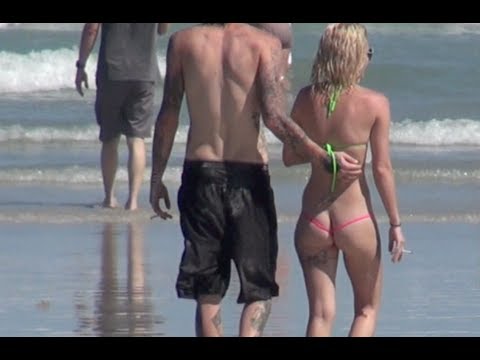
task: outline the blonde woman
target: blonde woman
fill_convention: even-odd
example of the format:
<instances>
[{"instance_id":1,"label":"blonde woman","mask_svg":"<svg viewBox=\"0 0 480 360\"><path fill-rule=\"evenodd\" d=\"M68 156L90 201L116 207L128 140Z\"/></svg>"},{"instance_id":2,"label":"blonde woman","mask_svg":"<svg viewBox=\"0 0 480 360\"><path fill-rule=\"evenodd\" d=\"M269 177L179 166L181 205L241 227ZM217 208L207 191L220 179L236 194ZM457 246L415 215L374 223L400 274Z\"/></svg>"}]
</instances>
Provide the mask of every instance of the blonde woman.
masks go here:
<instances>
[{"instance_id":1,"label":"blonde woman","mask_svg":"<svg viewBox=\"0 0 480 360\"><path fill-rule=\"evenodd\" d=\"M395 184L389 150L390 107L388 99L382 94L359 85L373 54L368 42L366 29L363 25L339 23L328 25L321 38L312 69L311 84L301 89L296 98L292 111L292 118L312 140L322 145L330 155L330 161L322 165L312 163L310 178L304 190L301 213L295 231L295 245L303 271L309 304L309 316L306 336L327 336L331 335L335 314L335 282L339 252L343 253L345 266L353 287L354 303L354 318L348 336L374 336L380 304L382 281L381 248L379 231L373 210L368 186L364 172L355 180L344 180L338 176L339 168L336 151L342 151L352 156L365 166L367 147L371 147L374 180L390 222L389 237L389 248L393 262L399 262L406 250L397 203ZM283 152L283 160L286 166L309 162L285 144Z\"/></svg>"}]
</instances>

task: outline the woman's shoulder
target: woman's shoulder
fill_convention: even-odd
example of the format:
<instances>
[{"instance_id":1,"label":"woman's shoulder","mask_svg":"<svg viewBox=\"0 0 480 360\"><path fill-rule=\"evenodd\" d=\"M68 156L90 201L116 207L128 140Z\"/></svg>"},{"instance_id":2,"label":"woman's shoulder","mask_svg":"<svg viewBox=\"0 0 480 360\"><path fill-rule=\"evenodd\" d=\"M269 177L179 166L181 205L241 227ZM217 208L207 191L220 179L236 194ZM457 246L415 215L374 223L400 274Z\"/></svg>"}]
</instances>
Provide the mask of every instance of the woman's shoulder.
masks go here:
<instances>
[{"instance_id":1,"label":"woman's shoulder","mask_svg":"<svg viewBox=\"0 0 480 360\"><path fill-rule=\"evenodd\" d=\"M359 86L357 87L359 95L365 100L369 102L370 104L380 106L384 106L389 104L389 100L387 96L383 93L374 89L365 87L361 87Z\"/></svg>"}]
</instances>

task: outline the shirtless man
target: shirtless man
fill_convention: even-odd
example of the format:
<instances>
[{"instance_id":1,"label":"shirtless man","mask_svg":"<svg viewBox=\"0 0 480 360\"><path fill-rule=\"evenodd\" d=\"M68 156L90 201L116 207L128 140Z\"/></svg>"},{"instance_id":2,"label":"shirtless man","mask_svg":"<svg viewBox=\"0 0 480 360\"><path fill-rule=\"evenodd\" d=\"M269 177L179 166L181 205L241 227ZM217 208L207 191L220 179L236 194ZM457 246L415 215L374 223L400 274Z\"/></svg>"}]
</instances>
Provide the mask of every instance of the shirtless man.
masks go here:
<instances>
[{"instance_id":1,"label":"shirtless man","mask_svg":"<svg viewBox=\"0 0 480 360\"><path fill-rule=\"evenodd\" d=\"M237 301L244 304L240 325L240 336L261 336L271 308L271 298L278 295L278 286L275 281L277 253L277 226L275 206L268 169L268 154L259 130L261 117L265 124L281 141L285 142L302 156L306 156L314 162L329 161L327 153L307 137L303 131L286 115L285 94L280 82L281 44L277 38L248 24L229 23L225 24L202 24L173 33L169 41L163 99L155 127L152 152L152 165L150 203L156 214L163 219L171 218L170 214L162 209L159 202L163 198L166 208L170 208L169 195L163 177L172 148L179 121L179 114L184 93L186 93L190 124L181 184L178 194L178 205L185 248L182 257L176 286L178 297L197 300L196 331L198 336L223 336L220 305L229 285L231 259L235 263L239 276L241 288ZM346 181L359 175L361 169L353 158L341 152L335 154L340 164L342 176Z\"/></svg>"}]
</instances>

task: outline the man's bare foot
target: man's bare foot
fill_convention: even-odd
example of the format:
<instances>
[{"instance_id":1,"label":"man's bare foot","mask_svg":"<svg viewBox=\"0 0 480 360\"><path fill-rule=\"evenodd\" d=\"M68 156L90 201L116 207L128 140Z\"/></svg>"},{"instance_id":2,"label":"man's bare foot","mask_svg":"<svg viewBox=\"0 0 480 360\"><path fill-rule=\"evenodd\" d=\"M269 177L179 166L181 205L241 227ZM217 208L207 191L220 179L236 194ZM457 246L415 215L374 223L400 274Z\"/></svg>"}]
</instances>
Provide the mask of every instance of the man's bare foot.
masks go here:
<instances>
[{"instance_id":1,"label":"man's bare foot","mask_svg":"<svg viewBox=\"0 0 480 360\"><path fill-rule=\"evenodd\" d=\"M103 207L106 208L114 209L118 207L118 203L116 199L114 198L112 199L105 199L102 204Z\"/></svg>"},{"instance_id":2,"label":"man's bare foot","mask_svg":"<svg viewBox=\"0 0 480 360\"><path fill-rule=\"evenodd\" d=\"M128 200L125 204L124 209L125 207L125 210L133 211L138 209L138 204L139 203Z\"/></svg>"}]
</instances>

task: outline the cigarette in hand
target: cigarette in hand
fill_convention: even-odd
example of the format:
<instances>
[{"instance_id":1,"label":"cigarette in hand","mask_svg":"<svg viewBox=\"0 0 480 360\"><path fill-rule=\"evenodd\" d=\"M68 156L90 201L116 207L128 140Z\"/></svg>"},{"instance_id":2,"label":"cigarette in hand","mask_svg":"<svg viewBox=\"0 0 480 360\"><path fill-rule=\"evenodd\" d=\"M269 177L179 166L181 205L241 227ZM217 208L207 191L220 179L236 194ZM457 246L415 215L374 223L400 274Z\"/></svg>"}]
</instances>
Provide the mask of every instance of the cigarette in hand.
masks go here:
<instances>
[{"instance_id":1,"label":"cigarette in hand","mask_svg":"<svg viewBox=\"0 0 480 360\"><path fill-rule=\"evenodd\" d=\"M402 249L402 253L407 254L413 254L413 251L405 249ZM397 252L396 250L395 250L390 253L393 254Z\"/></svg>"}]
</instances>

